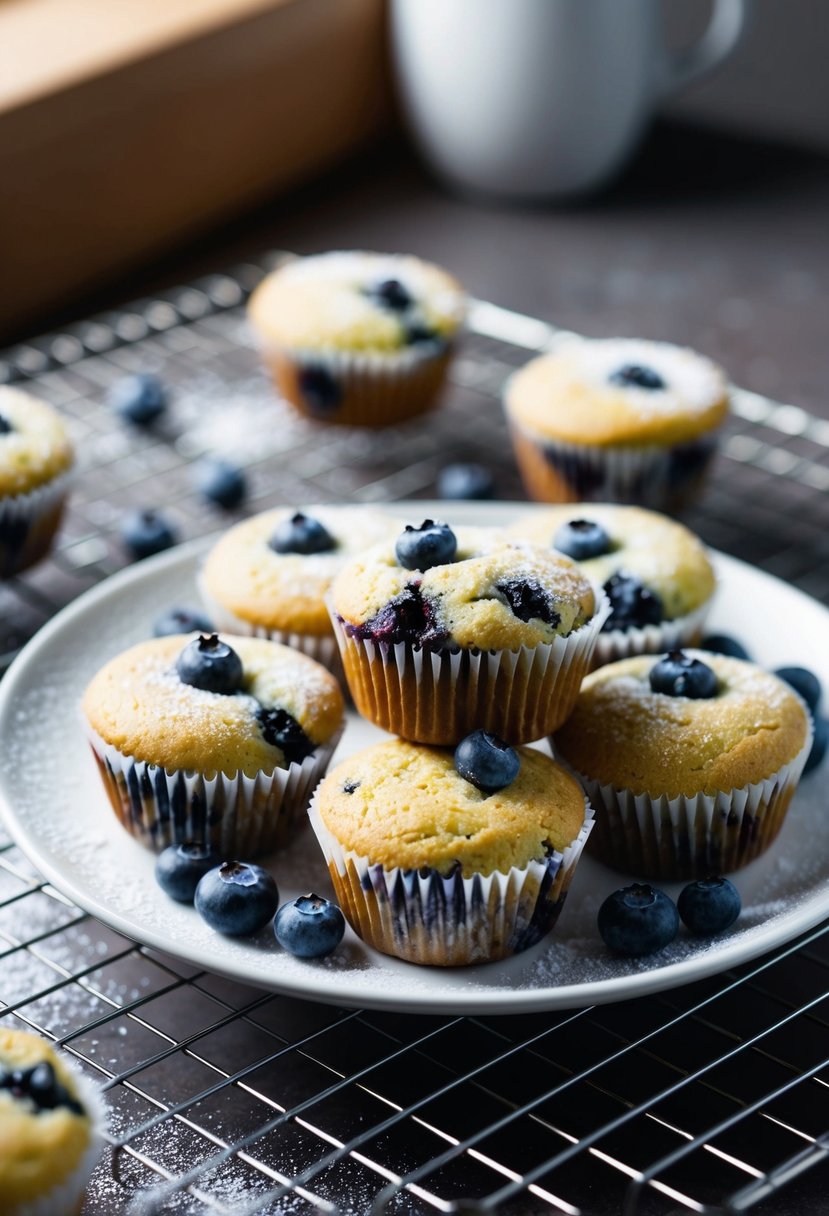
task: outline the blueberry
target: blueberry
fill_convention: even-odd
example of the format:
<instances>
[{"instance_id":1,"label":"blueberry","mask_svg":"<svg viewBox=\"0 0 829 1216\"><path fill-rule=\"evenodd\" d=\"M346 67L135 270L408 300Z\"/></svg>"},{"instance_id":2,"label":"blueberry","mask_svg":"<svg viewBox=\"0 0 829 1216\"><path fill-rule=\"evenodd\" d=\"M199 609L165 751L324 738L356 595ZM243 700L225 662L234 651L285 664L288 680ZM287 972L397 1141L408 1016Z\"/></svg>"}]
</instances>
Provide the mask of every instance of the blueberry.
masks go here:
<instances>
[{"instance_id":1,"label":"blueberry","mask_svg":"<svg viewBox=\"0 0 829 1216\"><path fill-rule=\"evenodd\" d=\"M446 341L440 333L422 323L414 322L405 328L405 340L408 345L432 344L441 348L446 345Z\"/></svg>"},{"instance_id":2,"label":"blueberry","mask_svg":"<svg viewBox=\"0 0 829 1216\"><path fill-rule=\"evenodd\" d=\"M673 650L654 664L649 673L649 681L652 692L692 699L707 699L715 697L719 690L719 683L715 672L703 662L687 655L681 650Z\"/></svg>"},{"instance_id":3,"label":"blueberry","mask_svg":"<svg viewBox=\"0 0 829 1216\"><path fill-rule=\"evenodd\" d=\"M744 660L749 660L750 656L745 647L738 641L729 635L721 634L711 634L705 636L699 644L699 648L706 651Z\"/></svg>"},{"instance_id":4,"label":"blueberry","mask_svg":"<svg viewBox=\"0 0 829 1216\"><path fill-rule=\"evenodd\" d=\"M610 537L603 526L595 521L584 519L574 519L562 525L556 532L553 538L553 547L576 561L583 561L606 554L611 550Z\"/></svg>"},{"instance_id":5,"label":"blueberry","mask_svg":"<svg viewBox=\"0 0 829 1216\"><path fill-rule=\"evenodd\" d=\"M151 509L130 512L122 522L120 535L123 546L134 560L141 560L172 547L178 541L175 530L162 513Z\"/></svg>"},{"instance_id":6,"label":"blueberry","mask_svg":"<svg viewBox=\"0 0 829 1216\"><path fill-rule=\"evenodd\" d=\"M635 387L653 391L661 390L666 387L664 379L655 371L647 366L635 364L625 364L611 374L608 378L611 383L624 387Z\"/></svg>"},{"instance_id":7,"label":"blueberry","mask_svg":"<svg viewBox=\"0 0 829 1216\"><path fill-rule=\"evenodd\" d=\"M813 716L817 713L821 699L822 693L821 684L816 675L808 669L797 666L780 667L773 672L776 676L790 685L803 699L806 703Z\"/></svg>"},{"instance_id":8,"label":"blueberry","mask_svg":"<svg viewBox=\"0 0 829 1216\"><path fill-rule=\"evenodd\" d=\"M638 577L619 570L605 582L604 589L609 598L612 612L603 627L603 631L641 627L651 624L659 624L663 619L663 608L661 597L654 591L644 586Z\"/></svg>"},{"instance_id":9,"label":"blueberry","mask_svg":"<svg viewBox=\"0 0 829 1216\"><path fill-rule=\"evenodd\" d=\"M282 520L277 526L268 543L271 549L276 553L285 554L289 553L307 555L333 551L337 548L337 542L331 535L321 522L301 512L296 512L289 518Z\"/></svg>"},{"instance_id":10,"label":"blueberry","mask_svg":"<svg viewBox=\"0 0 829 1216\"><path fill-rule=\"evenodd\" d=\"M700 937L710 937L723 932L735 922L741 911L741 897L736 887L726 878L719 876L711 876L689 884L682 889L677 902L679 915L691 933Z\"/></svg>"},{"instance_id":11,"label":"blueberry","mask_svg":"<svg viewBox=\"0 0 829 1216\"><path fill-rule=\"evenodd\" d=\"M194 903L196 909L209 926L216 931L234 936L253 934L265 925L275 914L279 901L277 885L272 876L260 866L235 860L225 862L207 872L200 880L196 888Z\"/></svg>"},{"instance_id":12,"label":"blueberry","mask_svg":"<svg viewBox=\"0 0 829 1216\"><path fill-rule=\"evenodd\" d=\"M198 610L187 607L172 607L156 619L153 625L153 636L158 637L195 632L199 632L209 634L214 632L214 627L207 617Z\"/></svg>"},{"instance_id":13,"label":"blueberry","mask_svg":"<svg viewBox=\"0 0 829 1216\"><path fill-rule=\"evenodd\" d=\"M556 629L561 619L560 613L554 608L552 595L538 583L522 579L512 579L497 585L497 591L503 595L514 615L523 622L538 619Z\"/></svg>"},{"instance_id":14,"label":"blueberry","mask_svg":"<svg viewBox=\"0 0 829 1216\"><path fill-rule=\"evenodd\" d=\"M0 1067L0 1090L9 1091L14 1098L31 1100L38 1112L64 1107L81 1116L85 1113L81 1104L71 1096L58 1079L53 1066L50 1061L43 1061L29 1068L6 1071Z\"/></svg>"},{"instance_id":15,"label":"blueberry","mask_svg":"<svg viewBox=\"0 0 829 1216\"><path fill-rule=\"evenodd\" d=\"M345 794L350 795L354 793L360 787L361 783L360 781L348 780L343 783L342 789Z\"/></svg>"},{"instance_id":16,"label":"blueberry","mask_svg":"<svg viewBox=\"0 0 829 1216\"><path fill-rule=\"evenodd\" d=\"M438 476L437 491L440 498L451 500L490 500L496 496L495 484L492 474L485 466L475 463L457 463L445 466Z\"/></svg>"},{"instance_id":17,"label":"blueberry","mask_svg":"<svg viewBox=\"0 0 829 1216\"><path fill-rule=\"evenodd\" d=\"M149 373L141 373L126 377L115 384L110 397L112 407L123 419L137 426L149 426L165 411L167 404L167 395L161 382L157 376Z\"/></svg>"},{"instance_id":18,"label":"blueberry","mask_svg":"<svg viewBox=\"0 0 829 1216\"><path fill-rule=\"evenodd\" d=\"M304 367L300 370L297 381L299 391L311 411L315 413L326 414L336 409L342 401L342 390L330 371L325 366L312 364Z\"/></svg>"},{"instance_id":19,"label":"blueberry","mask_svg":"<svg viewBox=\"0 0 829 1216\"><path fill-rule=\"evenodd\" d=\"M601 905L598 915L598 930L606 945L617 953L630 956L639 956L652 953L668 945L676 936L679 926L679 915L675 905L664 892L643 883L634 883L611 894Z\"/></svg>"},{"instance_id":20,"label":"blueberry","mask_svg":"<svg viewBox=\"0 0 829 1216\"><path fill-rule=\"evenodd\" d=\"M243 502L247 494L247 482L244 472L237 466L219 458L208 458L197 465L194 471L194 479L197 490L206 501L216 504L226 509L233 509Z\"/></svg>"},{"instance_id":21,"label":"blueberry","mask_svg":"<svg viewBox=\"0 0 829 1216\"><path fill-rule=\"evenodd\" d=\"M425 571L436 566L448 564L454 561L457 549L457 538L448 525L442 522L426 519L418 528L407 524L404 531L398 538L395 547L396 559L405 569Z\"/></svg>"},{"instance_id":22,"label":"blueberry","mask_svg":"<svg viewBox=\"0 0 829 1216\"><path fill-rule=\"evenodd\" d=\"M261 705L256 714L263 736L268 743L281 749L287 763L299 763L314 752L315 746L295 718L282 707L267 708Z\"/></svg>"},{"instance_id":23,"label":"blueberry","mask_svg":"<svg viewBox=\"0 0 829 1216\"><path fill-rule=\"evenodd\" d=\"M11 423L0 413L0 435L8 434L11 433L14 429Z\"/></svg>"},{"instance_id":24,"label":"blueberry","mask_svg":"<svg viewBox=\"0 0 829 1216\"><path fill-rule=\"evenodd\" d=\"M404 285L398 279L390 278L382 281L368 288L367 294L377 301L381 306L396 311L404 311L413 304L412 296Z\"/></svg>"},{"instance_id":25,"label":"blueberry","mask_svg":"<svg viewBox=\"0 0 829 1216\"><path fill-rule=\"evenodd\" d=\"M188 644L179 655L176 664L177 673L182 682L196 688L213 693L229 695L239 691L243 678L243 666L238 654L215 634L202 635Z\"/></svg>"},{"instance_id":26,"label":"blueberry","mask_svg":"<svg viewBox=\"0 0 829 1216\"><path fill-rule=\"evenodd\" d=\"M506 787L517 777L520 767L520 760L517 752L499 737L482 730L477 730L466 737L457 746L454 753L455 768L464 779L485 793L493 793Z\"/></svg>"},{"instance_id":27,"label":"blueberry","mask_svg":"<svg viewBox=\"0 0 829 1216\"><path fill-rule=\"evenodd\" d=\"M387 603L371 618L362 625L356 626L342 621L345 630L350 636L388 646L402 643L416 647L431 647L438 649L446 640L448 633L433 600L423 596L419 585L409 584L400 595Z\"/></svg>"},{"instance_id":28,"label":"blueberry","mask_svg":"<svg viewBox=\"0 0 829 1216\"><path fill-rule=\"evenodd\" d=\"M819 766L825 755L829 744L829 721L825 718L815 718L814 723L814 737L811 749L803 770L804 774L810 772Z\"/></svg>"},{"instance_id":29,"label":"blueberry","mask_svg":"<svg viewBox=\"0 0 829 1216\"><path fill-rule=\"evenodd\" d=\"M198 841L187 841L182 843L170 845L159 854L155 866L155 877L158 884L168 896L178 902L192 904L194 899L196 887L205 873L217 865L218 860L206 845Z\"/></svg>"},{"instance_id":30,"label":"blueberry","mask_svg":"<svg viewBox=\"0 0 829 1216\"><path fill-rule=\"evenodd\" d=\"M330 953L338 946L344 934L345 918L337 905L315 894L307 894L287 903L280 907L274 919L274 931L276 939L283 948L301 958L321 957Z\"/></svg>"}]
</instances>

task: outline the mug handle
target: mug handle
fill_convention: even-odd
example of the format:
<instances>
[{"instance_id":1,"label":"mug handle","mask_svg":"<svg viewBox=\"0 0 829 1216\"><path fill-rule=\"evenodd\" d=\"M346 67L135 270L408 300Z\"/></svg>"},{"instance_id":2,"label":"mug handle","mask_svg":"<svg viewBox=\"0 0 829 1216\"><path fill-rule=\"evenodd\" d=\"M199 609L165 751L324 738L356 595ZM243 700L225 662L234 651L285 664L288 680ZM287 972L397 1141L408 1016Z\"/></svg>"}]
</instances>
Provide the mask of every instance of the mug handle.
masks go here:
<instances>
[{"instance_id":1,"label":"mug handle","mask_svg":"<svg viewBox=\"0 0 829 1216\"><path fill-rule=\"evenodd\" d=\"M716 0L708 26L703 35L695 44L676 53L668 55L664 63L661 85L663 93L673 92L685 87L699 76L713 69L734 50L742 35L748 13L746 0Z\"/></svg>"}]
</instances>

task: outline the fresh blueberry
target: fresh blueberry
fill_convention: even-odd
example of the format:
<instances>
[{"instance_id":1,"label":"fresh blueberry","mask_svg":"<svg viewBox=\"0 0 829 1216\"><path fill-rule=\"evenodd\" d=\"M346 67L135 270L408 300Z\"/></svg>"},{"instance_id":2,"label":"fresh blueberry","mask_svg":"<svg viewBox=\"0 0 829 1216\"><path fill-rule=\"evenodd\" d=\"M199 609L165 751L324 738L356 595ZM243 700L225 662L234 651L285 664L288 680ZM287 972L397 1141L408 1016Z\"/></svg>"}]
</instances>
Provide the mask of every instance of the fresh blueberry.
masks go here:
<instances>
[{"instance_id":1,"label":"fresh blueberry","mask_svg":"<svg viewBox=\"0 0 829 1216\"><path fill-rule=\"evenodd\" d=\"M624 387L635 387L653 391L665 389L665 382L661 376L651 368L636 364L625 364L611 374L608 378L611 383Z\"/></svg>"},{"instance_id":2,"label":"fresh blueberry","mask_svg":"<svg viewBox=\"0 0 829 1216\"><path fill-rule=\"evenodd\" d=\"M345 918L337 905L315 894L307 894L287 903L280 907L274 919L274 931L277 941L284 949L301 958L314 958L330 954L339 944L344 934Z\"/></svg>"},{"instance_id":3,"label":"fresh blueberry","mask_svg":"<svg viewBox=\"0 0 829 1216\"><path fill-rule=\"evenodd\" d=\"M299 391L311 411L320 414L327 414L335 410L342 401L342 390L330 371L325 366L311 364L300 369L297 382Z\"/></svg>"},{"instance_id":4,"label":"fresh blueberry","mask_svg":"<svg viewBox=\"0 0 829 1216\"><path fill-rule=\"evenodd\" d=\"M520 621L527 622L537 619L555 628L560 624L561 616L554 606L551 594L538 583L523 579L516 578L498 584L497 589L507 601L512 612Z\"/></svg>"},{"instance_id":5,"label":"fresh blueberry","mask_svg":"<svg viewBox=\"0 0 829 1216\"><path fill-rule=\"evenodd\" d=\"M808 669L797 666L780 667L774 671L775 675L790 685L803 699L806 703L813 716L817 714L822 694L821 684L816 675Z\"/></svg>"},{"instance_id":6,"label":"fresh blueberry","mask_svg":"<svg viewBox=\"0 0 829 1216\"><path fill-rule=\"evenodd\" d=\"M605 582L604 589L609 598L612 612L603 627L603 632L619 629L640 628L650 624L659 624L663 619L663 607L661 597L654 591L644 586L638 577L619 570Z\"/></svg>"},{"instance_id":7,"label":"fresh blueberry","mask_svg":"<svg viewBox=\"0 0 829 1216\"><path fill-rule=\"evenodd\" d=\"M390 278L379 282L368 289L367 294L378 302L381 306L394 311L405 311L413 303L411 295L405 286L398 279Z\"/></svg>"},{"instance_id":8,"label":"fresh blueberry","mask_svg":"<svg viewBox=\"0 0 829 1216\"><path fill-rule=\"evenodd\" d=\"M601 905L598 915L598 930L606 945L617 953L630 956L646 955L661 949L675 939L679 926L679 916L676 906L665 893L645 883L634 883L611 894Z\"/></svg>"},{"instance_id":9,"label":"fresh blueberry","mask_svg":"<svg viewBox=\"0 0 829 1216\"><path fill-rule=\"evenodd\" d=\"M197 884L194 900L195 908L210 927L219 932L234 936L250 935L262 928L274 915L279 903L278 889L273 877L260 866L235 860L225 862L207 872Z\"/></svg>"},{"instance_id":10,"label":"fresh blueberry","mask_svg":"<svg viewBox=\"0 0 829 1216\"><path fill-rule=\"evenodd\" d=\"M553 538L553 547L576 561L583 561L606 554L611 550L611 539L604 527L595 521L586 519L574 519L562 525L556 532Z\"/></svg>"},{"instance_id":11,"label":"fresh blueberry","mask_svg":"<svg viewBox=\"0 0 829 1216\"><path fill-rule=\"evenodd\" d=\"M700 649L730 657L749 661L750 656L745 647L733 637L723 634L711 634L705 636L699 644Z\"/></svg>"},{"instance_id":12,"label":"fresh blueberry","mask_svg":"<svg viewBox=\"0 0 829 1216\"><path fill-rule=\"evenodd\" d=\"M238 654L215 634L203 635L187 644L179 655L176 664L177 673L183 683L208 692L227 695L237 692L241 688L243 677L243 666Z\"/></svg>"},{"instance_id":13,"label":"fresh blueberry","mask_svg":"<svg viewBox=\"0 0 829 1216\"><path fill-rule=\"evenodd\" d=\"M295 718L282 707L267 708L261 705L256 714L263 736L268 743L281 749L285 758L288 763L300 763L316 749L314 745Z\"/></svg>"},{"instance_id":14,"label":"fresh blueberry","mask_svg":"<svg viewBox=\"0 0 829 1216\"><path fill-rule=\"evenodd\" d=\"M679 916L693 935L701 937L710 937L723 932L735 922L741 911L741 897L736 887L726 878L719 876L712 876L693 882L683 888L678 898L677 905Z\"/></svg>"},{"instance_id":15,"label":"fresh blueberry","mask_svg":"<svg viewBox=\"0 0 829 1216\"><path fill-rule=\"evenodd\" d=\"M134 560L141 560L172 547L177 541L177 536L174 528L161 512L150 509L129 512L122 522L120 535L123 546Z\"/></svg>"},{"instance_id":16,"label":"fresh blueberry","mask_svg":"<svg viewBox=\"0 0 829 1216\"><path fill-rule=\"evenodd\" d=\"M165 411L167 404L167 394L159 378L151 373L141 373L126 377L115 384L111 393L111 403L114 410L125 420L137 426L149 426Z\"/></svg>"},{"instance_id":17,"label":"fresh blueberry","mask_svg":"<svg viewBox=\"0 0 829 1216\"><path fill-rule=\"evenodd\" d=\"M268 543L273 551L280 554L291 554L309 555L332 551L337 548L337 542L331 535L321 522L301 512L296 512L292 516L281 521L277 526Z\"/></svg>"},{"instance_id":18,"label":"fresh blueberry","mask_svg":"<svg viewBox=\"0 0 829 1216\"><path fill-rule=\"evenodd\" d=\"M8 434L12 432L14 429L6 417L0 414L0 435Z\"/></svg>"},{"instance_id":19,"label":"fresh blueberry","mask_svg":"<svg viewBox=\"0 0 829 1216\"><path fill-rule=\"evenodd\" d=\"M180 903L192 904L198 883L205 873L217 865L218 859L205 844L198 841L187 841L182 843L170 845L159 854L155 866L155 877L158 884L169 897Z\"/></svg>"},{"instance_id":20,"label":"fresh blueberry","mask_svg":"<svg viewBox=\"0 0 829 1216\"><path fill-rule=\"evenodd\" d=\"M198 610L187 607L172 607L156 619L153 625L153 636L158 637L197 632L209 634L214 632L214 627L207 617Z\"/></svg>"},{"instance_id":21,"label":"fresh blueberry","mask_svg":"<svg viewBox=\"0 0 829 1216\"><path fill-rule=\"evenodd\" d=\"M653 665L649 674L649 683L653 692L667 695L692 699L708 699L716 696L719 689L718 679L715 673L708 665L697 659L689 656L681 650L675 650L670 652Z\"/></svg>"},{"instance_id":22,"label":"fresh blueberry","mask_svg":"<svg viewBox=\"0 0 829 1216\"><path fill-rule=\"evenodd\" d=\"M484 730L477 730L462 740L457 746L454 753L455 768L464 779L485 793L493 793L504 788L515 780L520 768L520 759L516 751L500 738Z\"/></svg>"},{"instance_id":23,"label":"fresh blueberry","mask_svg":"<svg viewBox=\"0 0 829 1216\"><path fill-rule=\"evenodd\" d=\"M495 484L492 474L485 466L475 463L457 463L445 466L438 476L437 491L440 498L450 500L490 500L496 496Z\"/></svg>"},{"instance_id":24,"label":"fresh blueberry","mask_svg":"<svg viewBox=\"0 0 829 1216\"><path fill-rule=\"evenodd\" d=\"M811 749L803 770L804 774L810 772L819 766L825 756L829 742L829 720L825 718L814 718L814 736Z\"/></svg>"},{"instance_id":25,"label":"fresh blueberry","mask_svg":"<svg viewBox=\"0 0 829 1216\"><path fill-rule=\"evenodd\" d=\"M234 464L219 458L208 458L197 465L194 471L194 479L197 490L206 501L216 504L226 509L233 509L243 502L247 494L247 482L244 472Z\"/></svg>"},{"instance_id":26,"label":"fresh blueberry","mask_svg":"<svg viewBox=\"0 0 829 1216\"><path fill-rule=\"evenodd\" d=\"M398 537L395 548L397 560L405 569L424 571L436 566L450 564L455 558L457 547L457 538L448 525L442 522L427 519L418 527L406 525L404 532Z\"/></svg>"}]
</instances>

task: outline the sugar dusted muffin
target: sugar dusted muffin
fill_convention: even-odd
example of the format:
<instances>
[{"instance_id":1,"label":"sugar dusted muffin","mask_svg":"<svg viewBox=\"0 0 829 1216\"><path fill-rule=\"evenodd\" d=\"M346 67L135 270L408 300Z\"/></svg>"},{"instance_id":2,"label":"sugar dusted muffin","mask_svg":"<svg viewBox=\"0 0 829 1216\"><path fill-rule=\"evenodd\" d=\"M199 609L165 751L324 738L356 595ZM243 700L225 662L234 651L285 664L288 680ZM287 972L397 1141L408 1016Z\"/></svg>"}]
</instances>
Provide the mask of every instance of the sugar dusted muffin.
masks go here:
<instances>
[{"instance_id":1,"label":"sugar dusted muffin","mask_svg":"<svg viewBox=\"0 0 829 1216\"><path fill-rule=\"evenodd\" d=\"M339 903L355 931L372 947L412 962L445 966L490 961L512 955L537 943L552 928L558 916L590 828L592 814L576 781L541 752L524 747L514 751L495 741L513 762L500 789L480 789L458 771L451 751L414 745L397 739L382 743L350 757L329 774L315 795L310 818L325 855Z\"/></svg>"},{"instance_id":2,"label":"sugar dusted muffin","mask_svg":"<svg viewBox=\"0 0 829 1216\"><path fill-rule=\"evenodd\" d=\"M465 295L456 280L440 267L411 256L342 251L291 260L266 277L250 298L249 314L266 363L281 394L304 415L317 421L373 427L395 424L426 411L435 403L465 311Z\"/></svg>"},{"instance_id":3,"label":"sugar dusted muffin","mask_svg":"<svg viewBox=\"0 0 829 1216\"><path fill-rule=\"evenodd\" d=\"M112 659L94 676L82 700L89 738L109 799L121 824L140 842L156 850L193 839L209 845L217 855L250 857L286 843L303 821L309 796L325 771L343 727L343 700L337 681L321 665L288 648L263 639L172 635L141 643Z\"/></svg>"},{"instance_id":4,"label":"sugar dusted muffin","mask_svg":"<svg viewBox=\"0 0 829 1216\"><path fill-rule=\"evenodd\" d=\"M505 405L519 467L528 493L537 500L553 502L601 501L637 504L665 510L678 509L696 491L715 450L719 431L728 411L729 389L721 368L695 352L666 343L629 339L586 339L569 337L560 341L552 352L536 357L510 379L505 392Z\"/></svg>"},{"instance_id":5,"label":"sugar dusted muffin","mask_svg":"<svg viewBox=\"0 0 829 1216\"><path fill-rule=\"evenodd\" d=\"M809 752L813 728L801 697L779 678L742 660L692 650L671 652L663 658L636 656L598 669L585 680L572 716L555 735L555 751L581 778L597 814L592 850L605 863L638 876L683 880L733 871L760 855L777 837Z\"/></svg>"}]
</instances>

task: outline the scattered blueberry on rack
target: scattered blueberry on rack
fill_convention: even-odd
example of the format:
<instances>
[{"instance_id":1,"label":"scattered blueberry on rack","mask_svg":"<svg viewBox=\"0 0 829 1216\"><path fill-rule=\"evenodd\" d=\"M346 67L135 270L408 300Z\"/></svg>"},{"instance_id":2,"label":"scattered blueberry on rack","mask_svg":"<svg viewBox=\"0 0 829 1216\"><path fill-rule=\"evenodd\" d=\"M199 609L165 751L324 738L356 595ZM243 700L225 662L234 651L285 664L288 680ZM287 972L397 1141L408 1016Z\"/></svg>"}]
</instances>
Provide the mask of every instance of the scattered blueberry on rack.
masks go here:
<instances>
[{"instance_id":1,"label":"scattered blueberry on rack","mask_svg":"<svg viewBox=\"0 0 829 1216\"><path fill-rule=\"evenodd\" d=\"M286 950L300 958L317 958L330 954L339 944L345 932L345 919L337 904L310 892L286 903L279 908L274 919L274 932L277 942Z\"/></svg>"},{"instance_id":2,"label":"scattered blueberry on rack","mask_svg":"<svg viewBox=\"0 0 829 1216\"><path fill-rule=\"evenodd\" d=\"M454 463L444 467L440 472L437 481L437 491L439 498L447 500L490 500L496 497L496 489L494 479L489 469L479 463Z\"/></svg>"},{"instance_id":3,"label":"scattered blueberry on rack","mask_svg":"<svg viewBox=\"0 0 829 1216\"><path fill-rule=\"evenodd\" d=\"M161 512L153 509L144 509L128 513L122 521L120 534L123 546L132 559L141 560L170 548L177 543L177 536L174 528Z\"/></svg>"},{"instance_id":4,"label":"scattered blueberry on rack","mask_svg":"<svg viewBox=\"0 0 829 1216\"><path fill-rule=\"evenodd\" d=\"M110 402L116 413L127 422L140 427L148 427L162 415L167 407L167 393L160 379L152 373L138 373L124 378L116 383L111 391Z\"/></svg>"},{"instance_id":5,"label":"scattered blueberry on rack","mask_svg":"<svg viewBox=\"0 0 829 1216\"><path fill-rule=\"evenodd\" d=\"M195 466L193 477L196 488L204 500L228 510L235 508L243 503L247 495L247 480L242 469L226 460L210 456Z\"/></svg>"}]
</instances>

